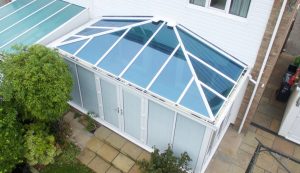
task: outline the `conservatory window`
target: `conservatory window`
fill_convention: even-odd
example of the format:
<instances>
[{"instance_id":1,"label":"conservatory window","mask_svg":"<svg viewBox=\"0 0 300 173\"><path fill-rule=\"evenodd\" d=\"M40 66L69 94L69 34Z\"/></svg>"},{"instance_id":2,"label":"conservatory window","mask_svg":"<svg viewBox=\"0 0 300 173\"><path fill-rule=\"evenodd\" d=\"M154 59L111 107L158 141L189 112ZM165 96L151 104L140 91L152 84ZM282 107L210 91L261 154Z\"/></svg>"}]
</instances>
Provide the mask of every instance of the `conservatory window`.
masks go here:
<instances>
[{"instance_id":1,"label":"conservatory window","mask_svg":"<svg viewBox=\"0 0 300 173\"><path fill-rule=\"evenodd\" d=\"M190 3L196 5L203 6L204 8L206 0L190 0Z\"/></svg>"},{"instance_id":2,"label":"conservatory window","mask_svg":"<svg viewBox=\"0 0 300 173\"><path fill-rule=\"evenodd\" d=\"M251 0L232 0L230 9L229 13L235 15L243 17L247 17L248 12Z\"/></svg>"},{"instance_id":3,"label":"conservatory window","mask_svg":"<svg viewBox=\"0 0 300 173\"><path fill-rule=\"evenodd\" d=\"M223 10L225 9L226 3L227 0L211 0L210 6L216 8Z\"/></svg>"}]
</instances>

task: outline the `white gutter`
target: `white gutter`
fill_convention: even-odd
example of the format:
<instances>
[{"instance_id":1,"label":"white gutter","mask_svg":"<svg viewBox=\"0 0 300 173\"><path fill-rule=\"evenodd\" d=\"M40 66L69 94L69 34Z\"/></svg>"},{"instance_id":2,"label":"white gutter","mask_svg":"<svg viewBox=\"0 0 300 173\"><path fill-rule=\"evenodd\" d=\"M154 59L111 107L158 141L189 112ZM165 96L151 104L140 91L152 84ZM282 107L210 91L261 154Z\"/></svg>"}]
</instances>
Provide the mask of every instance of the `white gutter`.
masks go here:
<instances>
[{"instance_id":1,"label":"white gutter","mask_svg":"<svg viewBox=\"0 0 300 173\"><path fill-rule=\"evenodd\" d=\"M259 75L257 79L258 80L254 82L252 78L250 78L250 81L255 83L255 87L252 94L248 105L246 111L244 115L238 131L238 133L241 133L242 130L246 119L251 107L255 96L258 88L264 71L271 52L271 50L273 46L279 27L281 21L286 7L287 3L288 0L284 0L283 3L282 7L281 7L278 19L277 19L275 27L269 44L268 47L262 66L260 70Z\"/></svg>"}]
</instances>

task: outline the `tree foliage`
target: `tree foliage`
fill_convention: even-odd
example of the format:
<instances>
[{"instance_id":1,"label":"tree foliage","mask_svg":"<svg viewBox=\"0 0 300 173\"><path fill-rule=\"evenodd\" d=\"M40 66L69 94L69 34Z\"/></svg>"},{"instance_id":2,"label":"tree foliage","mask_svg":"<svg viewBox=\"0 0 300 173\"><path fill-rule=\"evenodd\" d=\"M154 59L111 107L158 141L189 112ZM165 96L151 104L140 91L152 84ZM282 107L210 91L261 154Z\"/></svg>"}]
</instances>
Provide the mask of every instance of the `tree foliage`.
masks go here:
<instances>
[{"instance_id":1,"label":"tree foliage","mask_svg":"<svg viewBox=\"0 0 300 173\"><path fill-rule=\"evenodd\" d=\"M30 47L19 47L14 49L13 53L8 53L4 55L4 59L0 66L0 72L2 75L2 82L0 86L0 93L6 101L10 101L16 104L16 106L21 115L26 119L35 119L45 121L53 120L60 116L68 107L67 102L70 98L70 94L72 86L72 80L67 66L57 51L53 50L41 45L34 45Z\"/></svg>"},{"instance_id":2,"label":"tree foliage","mask_svg":"<svg viewBox=\"0 0 300 173\"><path fill-rule=\"evenodd\" d=\"M165 150L165 152L160 154L158 149L155 149L153 153L151 153L151 157L150 161L142 160L144 161L138 162L138 163L143 173L187 173L190 169L188 165L191 160L187 153L186 152L182 153L180 157L176 157L173 152L170 146L169 146L167 150Z\"/></svg>"},{"instance_id":3,"label":"tree foliage","mask_svg":"<svg viewBox=\"0 0 300 173\"><path fill-rule=\"evenodd\" d=\"M46 129L44 124L36 123L38 124L31 124L24 137L25 138L25 142L24 147L25 145L25 157L27 161L30 165L37 165L35 164L47 165L54 162L54 157L58 155L60 151L56 148L55 143L55 137L52 135L48 135L48 130Z\"/></svg>"},{"instance_id":4,"label":"tree foliage","mask_svg":"<svg viewBox=\"0 0 300 173\"><path fill-rule=\"evenodd\" d=\"M16 120L16 111L10 108L6 108L1 105L0 112L0 173L10 173L15 166L17 164L21 162L22 162L24 148L23 147L23 142L22 129L20 125Z\"/></svg>"}]
</instances>

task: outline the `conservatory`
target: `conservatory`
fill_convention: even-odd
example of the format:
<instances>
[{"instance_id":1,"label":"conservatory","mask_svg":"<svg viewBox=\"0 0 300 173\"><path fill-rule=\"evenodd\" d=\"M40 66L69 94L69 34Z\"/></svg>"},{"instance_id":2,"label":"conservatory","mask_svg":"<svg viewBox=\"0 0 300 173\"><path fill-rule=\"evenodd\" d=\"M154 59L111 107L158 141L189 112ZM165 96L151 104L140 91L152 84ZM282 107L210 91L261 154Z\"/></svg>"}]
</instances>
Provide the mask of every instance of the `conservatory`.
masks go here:
<instances>
[{"instance_id":1,"label":"conservatory","mask_svg":"<svg viewBox=\"0 0 300 173\"><path fill-rule=\"evenodd\" d=\"M164 20L156 17L125 17L104 17L90 22L58 40L53 45L64 57L69 66L73 77L74 83L70 105L84 112L94 112L94 119L150 152L154 146L161 150L165 150L170 144L173 148L176 155L186 151L192 159L190 166L197 172L203 172L217 147L229 124L233 115L232 108L242 88L247 81L246 76L248 72L246 65L218 48L183 26L173 21Z\"/></svg>"}]
</instances>

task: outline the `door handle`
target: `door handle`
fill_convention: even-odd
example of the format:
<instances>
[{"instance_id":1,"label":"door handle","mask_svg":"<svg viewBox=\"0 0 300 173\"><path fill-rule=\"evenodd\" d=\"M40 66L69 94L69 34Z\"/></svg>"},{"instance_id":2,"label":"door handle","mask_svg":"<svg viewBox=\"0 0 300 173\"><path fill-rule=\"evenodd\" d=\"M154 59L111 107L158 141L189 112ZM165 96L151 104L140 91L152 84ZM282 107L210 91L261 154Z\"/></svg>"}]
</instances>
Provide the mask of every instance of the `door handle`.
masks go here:
<instances>
[{"instance_id":1,"label":"door handle","mask_svg":"<svg viewBox=\"0 0 300 173\"><path fill-rule=\"evenodd\" d=\"M118 113L119 113L119 108L115 108L114 110Z\"/></svg>"}]
</instances>

